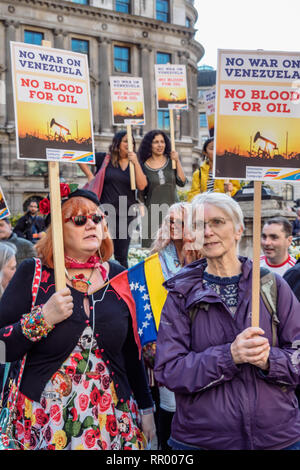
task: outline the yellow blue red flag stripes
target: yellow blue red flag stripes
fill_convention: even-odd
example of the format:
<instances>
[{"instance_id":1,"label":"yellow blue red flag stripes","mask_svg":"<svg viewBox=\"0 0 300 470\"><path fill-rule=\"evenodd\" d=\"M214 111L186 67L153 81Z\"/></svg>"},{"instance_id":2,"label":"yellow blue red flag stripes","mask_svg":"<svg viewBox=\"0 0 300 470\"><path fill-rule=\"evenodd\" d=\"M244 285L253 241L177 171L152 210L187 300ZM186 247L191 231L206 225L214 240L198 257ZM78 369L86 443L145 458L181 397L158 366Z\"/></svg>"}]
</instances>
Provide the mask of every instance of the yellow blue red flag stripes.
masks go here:
<instances>
[{"instance_id":1,"label":"yellow blue red flag stripes","mask_svg":"<svg viewBox=\"0 0 300 470\"><path fill-rule=\"evenodd\" d=\"M156 340L162 307L163 307L167 294L166 290L162 285L164 280L158 254L156 253L137 264L126 271L124 271L110 281L110 283L128 305L130 310L133 321L133 327L138 333L142 347L149 342Z\"/></svg>"},{"instance_id":2,"label":"yellow blue red flag stripes","mask_svg":"<svg viewBox=\"0 0 300 470\"><path fill-rule=\"evenodd\" d=\"M157 330L158 330L161 314L161 312L167 296L167 290L163 286L164 278L159 258L158 253L156 253L151 256L145 259L144 264L145 275L150 299L151 306Z\"/></svg>"}]
</instances>

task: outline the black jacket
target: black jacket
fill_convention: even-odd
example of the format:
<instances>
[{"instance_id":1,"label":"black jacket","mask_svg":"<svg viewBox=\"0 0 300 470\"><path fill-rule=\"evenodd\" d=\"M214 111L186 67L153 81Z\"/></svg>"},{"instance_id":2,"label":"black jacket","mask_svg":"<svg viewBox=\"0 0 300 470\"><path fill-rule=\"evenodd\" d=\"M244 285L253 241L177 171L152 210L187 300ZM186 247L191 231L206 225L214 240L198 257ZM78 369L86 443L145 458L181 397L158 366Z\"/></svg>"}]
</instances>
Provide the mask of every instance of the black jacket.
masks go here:
<instances>
[{"instance_id":1,"label":"black jacket","mask_svg":"<svg viewBox=\"0 0 300 470\"><path fill-rule=\"evenodd\" d=\"M299 301L300 303L300 260L298 260L298 262L293 267L286 271L283 277L285 280L289 285L293 291L295 295Z\"/></svg>"},{"instance_id":2,"label":"black jacket","mask_svg":"<svg viewBox=\"0 0 300 470\"><path fill-rule=\"evenodd\" d=\"M71 288L74 306L72 315L67 319L56 325L47 337L37 342L32 342L23 335L20 322L22 315L30 311L32 295L31 290L34 268L34 260L30 259L22 263L2 296L0 304L0 340L5 341L6 347L7 362L19 360L27 353L26 363L20 388L21 392L34 401L39 401L46 384L73 351L83 331L88 323L94 330L94 334L104 361L108 368L119 399L128 400L133 391L136 400L140 409L152 407L153 403L148 385L143 363L138 356L138 348L135 342L130 313L126 304L111 286L107 289L103 288L89 296L90 305L94 305L94 323L92 312L89 319L86 315L83 306L83 293ZM52 269L43 267L41 280L35 305L44 304L55 291L54 274ZM113 277L125 269L118 264L110 262L109 278Z\"/></svg>"},{"instance_id":3,"label":"black jacket","mask_svg":"<svg viewBox=\"0 0 300 470\"><path fill-rule=\"evenodd\" d=\"M33 241L32 233L31 229L32 225L32 219L30 218L30 214L28 211L26 214L19 219L14 229L14 233L16 233L18 237L24 238L30 241ZM45 224L44 219L40 216L36 216L35 219L35 224L37 228L38 233L39 233L45 230Z\"/></svg>"}]
</instances>

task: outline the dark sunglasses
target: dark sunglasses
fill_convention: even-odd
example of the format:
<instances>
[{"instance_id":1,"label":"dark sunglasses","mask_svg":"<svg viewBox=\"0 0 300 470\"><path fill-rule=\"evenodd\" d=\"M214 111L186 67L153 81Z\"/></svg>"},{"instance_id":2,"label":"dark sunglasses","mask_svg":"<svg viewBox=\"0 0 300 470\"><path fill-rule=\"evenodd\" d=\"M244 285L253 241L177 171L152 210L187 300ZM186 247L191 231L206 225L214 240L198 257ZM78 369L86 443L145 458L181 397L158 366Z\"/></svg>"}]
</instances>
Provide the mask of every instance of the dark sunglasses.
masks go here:
<instances>
[{"instance_id":1,"label":"dark sunglasses","mask_svg":"<svg viewBox=\"0 0 300 470\"><path fill-rule=\"evenodd\" d=\"M89 215L79 215L70 217L65 219L65 222L68 222L70 220L77 226L82 226L86 224L88 219L91 219L95 224L99 224L104 218L104 215L96 214L91 214Z\"/></svg>"}]
</instances>

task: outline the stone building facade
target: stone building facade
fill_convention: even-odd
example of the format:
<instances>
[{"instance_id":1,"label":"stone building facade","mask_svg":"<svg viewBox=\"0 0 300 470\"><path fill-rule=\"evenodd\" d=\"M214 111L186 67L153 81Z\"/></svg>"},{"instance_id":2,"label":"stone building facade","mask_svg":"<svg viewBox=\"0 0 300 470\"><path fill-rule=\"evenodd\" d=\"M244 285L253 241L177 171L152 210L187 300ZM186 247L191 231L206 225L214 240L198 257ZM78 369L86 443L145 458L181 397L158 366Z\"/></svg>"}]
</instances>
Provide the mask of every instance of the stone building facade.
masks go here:
<instances>
[{"instance_id":1,"label":"stone building facade","mask_svg":"<svg viewBox=\"0 0 300 470\"><path fill-rule=\"evenodd\" d=\"M194 38L197 13L192 0L79 0L75 1L13 0L1 0L0 5L0 94L0 184L7 198L11 212L22 212L24 204L34 193L44 197L48 192L47 163L18 160L16 156L16 143L10 57L10 41L38 43L42 40L51 41L52 47L88 53L95 145L96 151L106 151L114 134L118 129L112 126L109 84L109 76L115 75L143 76L145 102L146 126L132 129L138 143L146 132L155 128L169 129L168 112L157 113L156 106L154 72L154 64L168 62L186 65L188 86L189 110L176 112L175 127L176 150L180 153L184 167L188 176L192 174L192 161L199 155L198 138L197 64L204 53L204 49ZM82 184L85 180L77 164L60 164L61 178Z\"/></svg>"}]
</instances>

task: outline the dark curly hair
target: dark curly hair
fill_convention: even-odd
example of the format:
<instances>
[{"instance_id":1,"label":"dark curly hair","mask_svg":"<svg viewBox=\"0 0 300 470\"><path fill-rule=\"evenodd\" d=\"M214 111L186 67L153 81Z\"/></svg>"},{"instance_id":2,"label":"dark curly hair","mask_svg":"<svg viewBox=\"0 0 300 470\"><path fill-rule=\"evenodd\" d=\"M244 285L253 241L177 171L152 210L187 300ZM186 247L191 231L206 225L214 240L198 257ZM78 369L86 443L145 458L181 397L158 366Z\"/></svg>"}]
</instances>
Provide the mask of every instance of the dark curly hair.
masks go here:
<instances>
[{"instance_id":1,"label":"dark curly hair","mask_svg":"<svg viewBox=\"0 0 300 470\"><path fill-rule=\"evenodd\" d=\"M171 149L171 145L169 137L162 131L157 129L155 130L149 131L143 138L140 144L138 153L138 157L141 163L144 163L147 159L151 157L152 153L152 142L157 135L162 135L164 139L165 143L165 154L169 159L170 157Z\"/></svg>"},{"instance_id":2,"label":"dark curly hair","mask_svg":"<svg viewBox=\"0 0 300 470\"><path fill-rule=\"evenodd\" d=\"M119 159L119 150L121 142L123 138L123 137L127 135L127 131L118 131L114 136L111 144L109 147L109 153L111 156L111 160L113 167L117 167ZM133 146L133 150L135 153L135 141L134 136L132 136Z\"/></svg>"}]
</instances>

